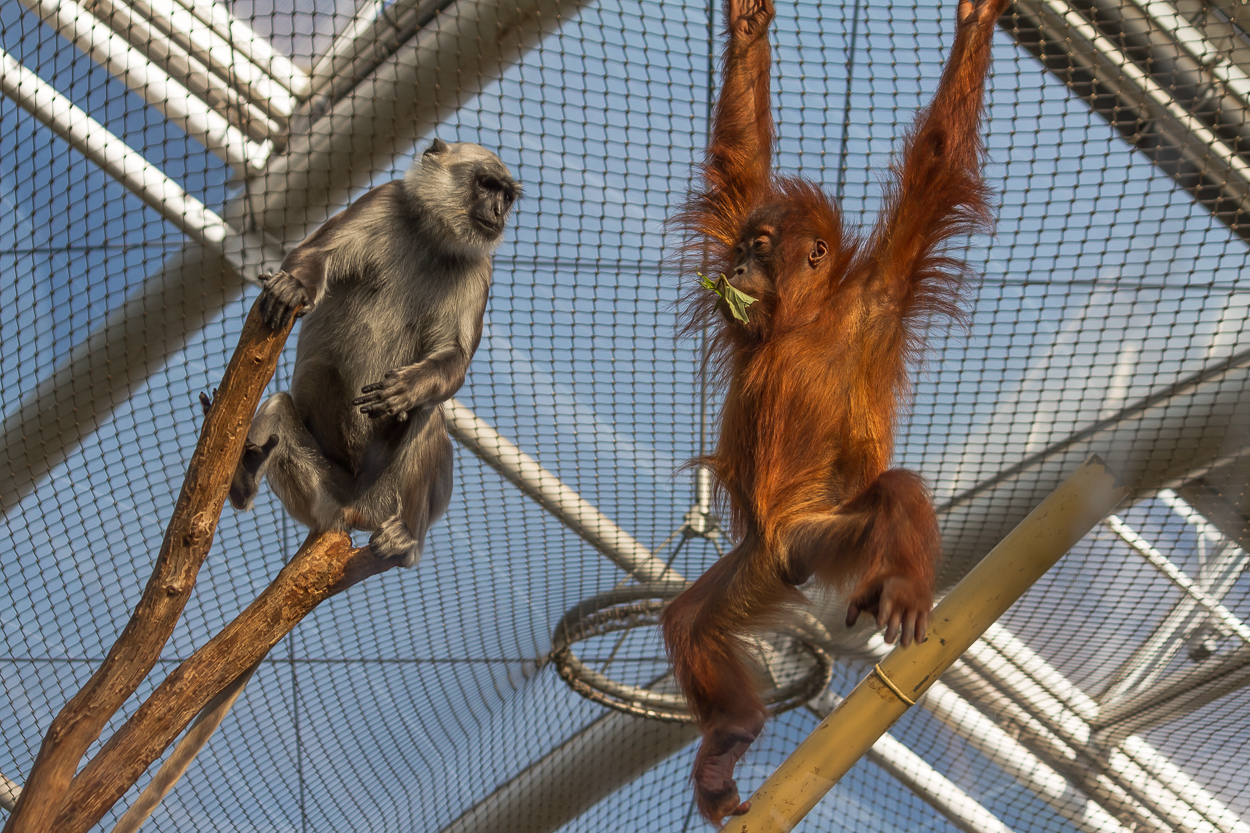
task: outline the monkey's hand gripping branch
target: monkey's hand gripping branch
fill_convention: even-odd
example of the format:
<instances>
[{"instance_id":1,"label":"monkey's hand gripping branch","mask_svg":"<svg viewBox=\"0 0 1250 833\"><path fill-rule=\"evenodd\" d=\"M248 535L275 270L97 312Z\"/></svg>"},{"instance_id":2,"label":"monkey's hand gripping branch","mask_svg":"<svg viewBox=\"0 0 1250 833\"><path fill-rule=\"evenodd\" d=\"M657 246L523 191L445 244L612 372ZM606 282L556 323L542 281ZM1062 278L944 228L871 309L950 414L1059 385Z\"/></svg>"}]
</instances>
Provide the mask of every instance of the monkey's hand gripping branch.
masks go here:
<instances>
[{"instance_id":1,"label":"monkey's hand gripping branch","mask_svg":"<svg viewBox=\"0 0 1250 833\"><path fill-rule=\"evenodd\" d=\"M314 302L307 289L296 277L284 270L261 275L262 293L258 301L261 315L266 324L279 332L285 331L289 336L289 327L293 321L312 311Z\"/></svg>"}]
</instances>

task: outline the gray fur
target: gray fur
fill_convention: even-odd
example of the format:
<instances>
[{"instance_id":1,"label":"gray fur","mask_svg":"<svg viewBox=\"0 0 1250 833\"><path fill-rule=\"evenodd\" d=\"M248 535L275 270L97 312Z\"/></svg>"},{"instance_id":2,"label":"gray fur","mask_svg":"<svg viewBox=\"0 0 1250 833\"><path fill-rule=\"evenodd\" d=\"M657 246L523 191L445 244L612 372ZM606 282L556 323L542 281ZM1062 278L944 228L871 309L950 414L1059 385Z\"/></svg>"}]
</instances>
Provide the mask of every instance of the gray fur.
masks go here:
<instances>
[{"instance_id":1,"label":"gray fur","mask_svg":"<svg viewBox=\"0 0 1250 833\"><path fill-rule=\"evenodd\" d=\"M261 479L266 477L290 515L313 530L354 529L372 531L370 544L378 558L398 557L405 567L418 561L428 528L445 512L452 491L452 450L440 404L459 390L479 341L492 273L492 257L520 187L496 155L476 144L434 142L400 180L375 188L333 218L286 256L280 271L266 277L261 300L261 314L276 329L302 308L303 317L291 389L268 398L257 411L229 493L235 508L250 508Z\"/></svg>"}]
</instances>

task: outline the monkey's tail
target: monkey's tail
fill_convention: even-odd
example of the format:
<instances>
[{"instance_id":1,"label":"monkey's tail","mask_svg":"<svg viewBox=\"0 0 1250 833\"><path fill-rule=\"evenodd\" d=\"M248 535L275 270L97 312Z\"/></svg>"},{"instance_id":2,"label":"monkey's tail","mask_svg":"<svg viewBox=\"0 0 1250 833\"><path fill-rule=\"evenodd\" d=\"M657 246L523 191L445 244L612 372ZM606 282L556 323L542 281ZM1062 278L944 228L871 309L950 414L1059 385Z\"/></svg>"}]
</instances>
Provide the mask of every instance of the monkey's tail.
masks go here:
<instances>
[{"instance_id":1,"label":"monkey's tail","mask_svg":"<svg viewBox=\"0 0 1250 833\"><path fill-rule=\"evenodd\" d=\"M777 617L785 607L801 602L803 595L784 581L761 540L749 534L740 544L712 565L700 578L670 603L661 616L662 630L675 675L699 726L705 730L720 724L764 717L764 707L759 694L759 673L750 661L746 630Z\"/></svg>"},{"instance_id":2,"label":"monkey's tail","mask_svg":"<svg viewBox=\"0 0 1250 833\"><path fill-rule=\"evenodd\" d=\"M141 794L113 828L112 833L136 833L143 824L185 773L196 756L223 721L259 665L258 662L244 671L224 689L211 699L201 710L181 740Z\"/></svg>"}]
</instances>

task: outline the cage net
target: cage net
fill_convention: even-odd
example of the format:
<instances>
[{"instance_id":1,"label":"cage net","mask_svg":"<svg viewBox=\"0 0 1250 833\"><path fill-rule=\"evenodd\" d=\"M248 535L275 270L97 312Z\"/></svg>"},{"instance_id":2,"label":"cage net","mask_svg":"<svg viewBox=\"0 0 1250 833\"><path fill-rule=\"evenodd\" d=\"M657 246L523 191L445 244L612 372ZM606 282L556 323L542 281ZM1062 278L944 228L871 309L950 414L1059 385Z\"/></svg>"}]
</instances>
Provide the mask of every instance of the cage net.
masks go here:
<instances>
[{"instance_id":1,"label":"cage net","mask_svg":"<svg viewBox=\"0 0 1250 833\"><path fill-rule=\"evenodd\" d=\"M502 474L488 453L457 443L454 498L416 569L388 571L322 604L269 653L226 721L144 829L171 831L677 831L705 829L691 803L692 728L611 709L570 689L551 659L555 626L583 601L637 584L604 550L640 551L692 580L729 544L703 512L688 461L704 448L721 392L702 384L697 340L676 339L676 300L685 280L665 265L673 234L664 226L704 149L721 45L719 2L587 0L338 1L0 0L0 402L4 417L0 470L0 774L22 785L52 719L98 667L126 623L150 573L202 423L197 395L218 385L255 296L264 247L288 248L366 189L399 176L432 136L495 148L526 189L498 255L483 339L457 403L603 515L598 545ZM896 444L895 463L920 471L933 487L945 538L940 594L952 585L1091 452L1101 454L1136 490L988 632L795 829L806 831L1250 831L1250 582L1245 573L1250 311L1245 223L1250 52L1237 4L1208 0L1018 0L997 34L988 91L986 176L998 198L997 232L957 244L980 276L968 294L968 327L934 333ZM780 168L821 182L855 224L871 224L897 140L934 89L953 36L952 3L804 0L779 6L773 39ZM226 509L188 606L151 675L105 728L107 739L166 675L262 592L306 535L265 487L250 514ZM744 796L756 787L880 658L881 638L843 628L837 598L812 607L829 624L832 677L825 691L773 720L738 770ZM666 661L654 625L639 618L624 630L588 634L575 648L583 666L633 686L665 685ZM291 338L269 391L286 389L295 353ZM109 830L145 784L142 778L99 823Z\"/></svg>"}]
</instances>

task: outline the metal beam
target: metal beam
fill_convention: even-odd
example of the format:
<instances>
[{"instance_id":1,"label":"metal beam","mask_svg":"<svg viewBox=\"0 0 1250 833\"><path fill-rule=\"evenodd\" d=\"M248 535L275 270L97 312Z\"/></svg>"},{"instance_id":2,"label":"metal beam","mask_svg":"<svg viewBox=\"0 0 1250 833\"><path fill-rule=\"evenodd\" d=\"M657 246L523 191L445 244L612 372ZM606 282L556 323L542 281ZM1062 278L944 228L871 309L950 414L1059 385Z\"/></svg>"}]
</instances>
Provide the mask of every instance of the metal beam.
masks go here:
<instances>
[{"instance_id":1,"label":"metal beam","mask_svg":"<svg viewBox=\"0 0 1250 833\"><path fill-rule=\"evenodd\" d=\"M229 20L230 34L220 33L210 24L200 19L190 10L172 0L97 0L96 14L105 8L130 11L125 16L130 19L140 18L152 22L171 42L161 46L174 55L185 54L240 94L248 103L264 110L270 115L285 120L296 110L299 98L289 87L307 88L307 76L288 61L278 63L273 52L260 59L265 65L251 59L260 49L248 49L260 41L262 50L269 42L236 19ZM145 52L150 48L133 35L126 39ZM276 78L270 75L269 66L284 70L284 77Z\"/></svg>"},{"instance_id":2,"label":"metal beam","mask_svg":"<svg viewBox=\"0 0 1250 833\"><path fill-rule=\"evenodd\" d=\"M224 221L130 147L36 75L0 48L0 93L11 99L159 213L164 219L201 244L219 249L223 241L235 232Z\"/></svg>"},{"instance_id":3,"label":"metal beam","mask_svg":"<svg viewBox=\"0 0 1250 833\"><path fill-rule=\"evenodd\" d=\"M1198 628L1202 628L1212 620L1195 598L1187 596L1177 601L1147 639L1135 647L1132 654L1121 663L1109 686L1099 695L1100 713L1105 715L1110 707L1118 709L1123 705L1153 700L1159 683L1164 679L1179 651L1187 648L1187 638ZM1220 598L1233 586L1248 565L1246 553L1238 547L1227 546L1208 564L1204 564L1198 579L1199 584L1209 590L1213 598ZM1221 629L1215 627L1209 633L1222 635ZM1197 656L1194 661L1205 661Z\"/></svg>"},{"instance_id":4,"label":"metal beam","mask_svg":"<svg viewBox=\"0 0 1250 833\"><path fill-rule=\"evenodd\" d=\"M275 50L267 38L259 36L245 23L234 17L224 4L211 0L177 0L178 5L186 9L230 45L232 49L241 53L252 63L261 68L268 77L280 83L298 99L304 99L309 93L309 76L285 56Z\"/></svg>"},{"instance_id":5,"label":"metal beam","mask_svg":"<svg viewBox=\"0 0 1250 833\"><path fill-rule=\"evenodd\" d=\"M1231 66L1203 61L1185 39L1189 32L1169 17L1161 21L1136 4L1119 0L1015 0L1011 12L1000 21L1004 28L1132 145L1243 239L1250 239L1250 170L1242 156L1250 147L1250 125L1245 118L1247 101L1240 97L1244 75ZM1159 3L1144 1L1156 12Z\"/></svg>"},{"instance_id":6,"label":"metal beam","mask_svg":"<svg viewBox=\"0 0 1250 833\"><path fill-rule=\"evenodd\" d=\"M287 120L296 107L296 101L289 91L224 43L196 44L194 40L208 32L207 26L179 7L183 20L178 21L191 28L180 31L172 21L157 18L148 4L130 3L123 0L94 0L92 11L96 18L157 66L169 74L207 105L243 131L252 141L263 142L285 132Z\"/></svg>"},{"instance_id":7,"label":"metal beam","mask_svg":"<svg viewBox=\"0 0 1250 833\"><path fill-rule=\"evenodd\" d=\"M15 782L2 774L0 774L0 808L10 812L15 808L17 800L21 791L21 787Z\"/></svg>"},{"instance_id":8,"label":"metal beam","mask_svg":"<svg viewBox=\"0 0 1250 833\"><path fill-rule=\"evenodd\" d=\"M1146 397L1110 417L1091 424L957 495L938 507L943 537L943 563L938 583L949 588L1039 502L1090 454L1098 454L1138 494L1178 485L1250 450L1250 351L1243 351Z\"/></svg>"},{"instance_id":9,"label":"metal beam","mask_svg":"<svg viewBox=\"0 0 1250 833\"><path fill-rule=\"evenodd\" d=\"M1196 510L1228 539L1238 545L1243 551L1250 552L1250 459L1236 459L1205 473L1201 478L1189 481L1174 489L1180 497Z\"/></svg>"},{"instance_id":10,"label":"metal beam","mask_svg":"<svg viewBox=\"0 0 1250 833\"><path fill-rule=\"evenodd\" d=\"M693 724L647 720L616 712L609 712L566 740L442 828L441 833L545 833L556 830L684 747L699 736Z\"/></svg>"},{"instance_id":11,"label":"metal beam","mask_svg":"<svg viewBox=\"0 0 1250 833\"><path fill-rule=\"evenodd\" d=\"M1246 645L1250 645L1250 628L1215 598L1118 517L1113 514L1106 519L1106 525L1156 569L1201 607L1205 608L1214 620L1240 638Z\"/></svg>"},{"instance_id":12,"label":"metal beam","mask_svg":"<svg viewBox=\"0 0 1250 833\"><path fill-rule=\"evenodd\" d=\"M1078 743L1076 737L1090 738L1088 726L1044 695L1039 698L1037 687L1015 675L1010 681L1021 685L1017 689L1005 684L1000 675L986 674L985 647L980 645L980 653L970 650L959 665L943 676L943 681L955 692L990 716L996 724L1011 727L1012 736L1040 760L1061 774L1129 829L1154 833L1177 833L1194 829L1178 821L1177 813L1165 814L1156 809L1161 797L1168 808L1181 803L1165 789L1139 790L1134 785L1124 786L1118 772L1111 770L1088 743ZM1050 703L1053 711L1041 715L1039 701Z\"/></svg>"},{"instance_id":13,"label":"metal beam","mask_svg":"<svg viewBox=\"0 0 1250 833\"><path fill-rule=\"evenodd\" d=\"M1003 771L1014 778L1082 833L1129 833L1131 829L1121 824L1118 819L1075 787L1064 775L1034 754L1015 737L940 680L930 688L919 704Z\"/></svg>"},{"instance_id":14,"label":"metal beam","mask_svg":"<svg viewBox=\"0 0 1250 833\"><path fill-rule=\"evenodd\" d=\"M1250 833L1250 828L1229 808L1169 762L1168 758L1138 736L1125 737L1119 745L1099 743L1091 727L1102 721L1099 705L1003 626L990 629L982 640L965 655L966 666L1011 699L1049 739L1036 731L1022 731L1021 737L1051 748L1044 756L1062 771L1069 771L1078 783L1090 776L1106 781L1104 785L1131 798L1138 810L1147 810L1174 830L1201 833ZM1010 723L1012 711L1004 711L1004 718Z\"/></svg>"},{"instance_id":15,"label":"metal beam","mask_svg":"<svg viewBox=\"0 0 1250 833\"><path fill-rule=\"evenodd\" d=\"M1125 827L1138 833L1175 833L1173 827L1150 811L1127 792L1103 778L1097 770L1088 766L1075 750L1044 725L1024 706L989 682L980 674L977 664L965 657L942 676L942 681L954 693L986 715L996 725L1009 728L1011 737L1040 762L1066 779ZM1012 766L1026 772L1028 758L1021 758L1018 754L1012 758ZM947 727L962 735L969 729L966 725L951 726ZM1049 804L1044 790L1040 795Z\"/></svg>"},{"instance_id":16,"label":"metal beam","mask_svg":"<svg viewBox=\"0 0 1250 833\"><path fill-rule=\"evenodd\" d=\"M1119 743L1130 735L1140 733L1189 713L1215 700L1250 684L1250 647L1242 646L1227 655L1174 676L1163 684L1153 687L1101 709L1096 720L1091 725L1096 741L1105 745Z\"/></svg>"},{"instance_id":17,"label":"metal beam","mask_svg":"<svg viewBox=\"0 0 1250 833\"><path fill-rule=\"evenodd\" d=\"M450 434L500 474L640 583L681 582L683 578L591 504L545 469L535 460L453 398L442 406Z\"/></svg>"},{"instance_id":18,"label":"metal beam","mask_svg":"<svg viewBox=\"0 0 1250 833\"><path fill-rule=\"evenodd\" d=\"M26 7L41 18L56 32L70 41L136 94L212 152L233 166L254 171L264 166L272 149L270 142L254 143L220 114L127 43L125 39L112 32L73 0L21 0Z\"/></svg>"},{"instance_id":19,"label":"metal beam","mask_svg":"<svg viewBox=\"0 0 1250 833\"><path fill-rule=\"evenodd\" d=\"M885 733L868 751L864 757L883 769L940 813L954 826L965 833L1013 833L1011 829L982 805L891 735ZM829 690L806 708L821 721L835 708L842 699Z\"/></svg>"},{"instance_id":20,"label":"metal beam","mask_svg":"<svg viewBox=\"0 0 1250 833\"><path fill-rule=\"evenodd\" d=\"M360 185L361 172L368 175L406 149L471 99L582 5L585 0L460 0L443 9L406 44L330 108L327 114L293 135L285 153L273 160L262 175L248 183L245 196L229 205L222 216L239 227L256 226L287 242L298 242L347 202L347 185Z\"/></svg>"},{"instance_id":21,"label":"metal beam","mask_svg":"<svg viewBox=\"0 0 1250 833\"><path fill-rule=\"evenodd\" d=\"M418 30L449 4L449 0L374 0L359 7L351 22L344 27L327 52L318 59L311 72L308 111L315 115L343 96L374 70L376 66L392 54Z\"/></svg>"},{"instance_id":22,"label":"metal beam","mask_svg":"<svg viewBox=\"0 0 1250 833\"><path fill-rule=\"evenodd\" d=\"M412 41L380 65L375 73L289 144L287 153L270 161L270 172L248 184L246 194L226 207L222 215L233 227L255 229L289 246L295 244L394 159L516 61L578 8L581 0L524 0L496 3L491 0L460 0L443 12ZM188 245L141 285L5 418L0 446L0 506L6 514L27 495L153 373L197 331L243 292L244 278L198 245ZM231 237L224 244L242 246L240 237Z\"/></svg>"},{"instance_id":23,"label":"metal beam","mask_svg":"<svg viewBox=\"0 0 1250 833\"><path fill-rule=\"evenodd\" d=\"M6 514L13 510L55 466L63 462L82 441L152 373L164 366L170 356L185 346L189 332L205 325L226 301L242 293L243 281L222 256L197 244L188 244L107 316L104 322L73 350L51 375L40 382L4 420L0 454L0 506Z\"/></svg>"}]
</instances>

